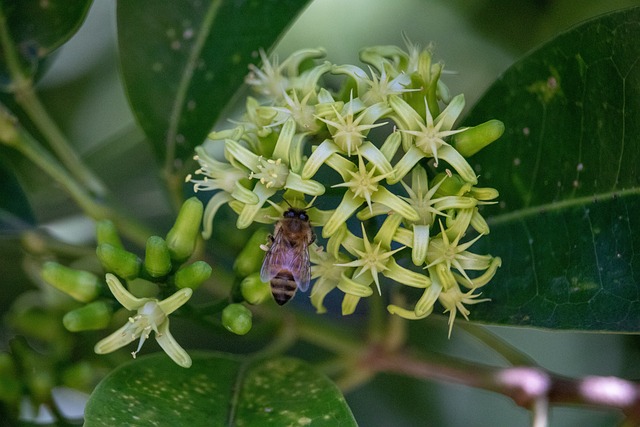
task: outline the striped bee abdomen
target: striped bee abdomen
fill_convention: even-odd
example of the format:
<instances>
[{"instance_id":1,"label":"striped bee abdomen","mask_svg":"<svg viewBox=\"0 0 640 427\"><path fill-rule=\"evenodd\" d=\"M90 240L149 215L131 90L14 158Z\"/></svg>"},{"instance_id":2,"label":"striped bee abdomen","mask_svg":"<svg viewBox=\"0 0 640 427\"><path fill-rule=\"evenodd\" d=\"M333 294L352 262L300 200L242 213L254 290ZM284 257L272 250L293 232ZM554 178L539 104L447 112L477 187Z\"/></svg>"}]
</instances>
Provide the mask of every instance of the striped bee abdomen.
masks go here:
<instances>
[{"instance_id":1,"label":"striped bee abdomen","mask_svg":"<svg viewBox=\"0 0 640 427\"><path fill-rule=\"evenodd\" d=\"M272 294L275 300L279 305L283 305L293 298L298 288L291 272L287 270L280 270L276 276L272 278L270 282Z\"/></svg>"}]
</instances>

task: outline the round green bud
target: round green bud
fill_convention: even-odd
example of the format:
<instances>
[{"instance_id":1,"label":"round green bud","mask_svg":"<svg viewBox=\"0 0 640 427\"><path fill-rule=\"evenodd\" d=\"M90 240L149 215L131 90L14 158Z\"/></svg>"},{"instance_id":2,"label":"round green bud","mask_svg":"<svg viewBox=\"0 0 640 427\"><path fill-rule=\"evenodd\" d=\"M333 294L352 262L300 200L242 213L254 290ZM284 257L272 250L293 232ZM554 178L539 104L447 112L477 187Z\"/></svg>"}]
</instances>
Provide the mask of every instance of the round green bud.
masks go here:
<instances>
[{"instance_id":1,"label":"round green bud","mask_svg":"<svg viewBox=\"0 0 640 427\"><path fill-rule=\"evenodd\" d=\"M170 253L166 243L162 237L156 236L152 236L147 239L146 246L144 265L146 271L153 277L161 277L166 275L170 272L172 267Z\"/></svg>"},{"instance_id":2,"label":"round green bud","mask_svg":"<svg viewBox=\"0 0 640 427\"><path fill-rule=\"evenodd\" d=\"M109 324L112 314L111 305L104 301L96 301L66 313L63 318L63 324L67 330L74 332L90 330L98 330L106 328Z\"/></svg>"},{"instance_id":3,"label":"round green bud","mask_svg":"<svg viewBox=\"0 0 640 427\"><path fill-rule=\"evenodd\" d=\"M187 288L196 289L210 277L212 272L212 267L204 261L197 261L181 268L175 273L174 280L175 286L180 289Z\"/></svg>"},{"instance_id":4,"label":"round green bud","mask_svg":"<svg viewBox=\"0 0 640 427\"><path fill-rule=\"evenodd\" d=\"M252 234L242 250L238 255L233 266L234 271L241 277L247 276L259 270L264 259L265 253L260 246L266 243L269 234L269 230L265 228L260 228Z\"/></svg>"},{"instance_id":5,"label":"round green bud","mask_svg":"<svg viewBox=\"0 0 640 427\"><path fill-rule=\"evenodd\" d=\"M179 212L174 225L167 234L166 241L171 257L174 261L182 262L189 258L193 252L200 233L200 229L203 213L203 203L194 196L184 202Z\"/></svg>"},{"instance_id":6,"label":"round green bud","mask_svg":"<svg viewBox=\"0 0 640 427\"><path fill-rule=\"evenodd\" d=\"M489 120L489 121L468 129L455 135L453 139L453 144L456 149L462 156L467 157L471 156L499 138L504 132L505 128L504 123L498 120Z\"/></svg>"},{"instance_id":7,"label":"round green bud","mask_svg":"<svg viewBox=\"0 0 640 427\"><path fill-rule=\"evenodd\" d=\"M252 324L252 313L248 308L241 304L230 304L222 310L222 323L229 331L238 335L243 335L250 331Z\"/></svg>"},{"instance_id":8,"label":"round green bud","mask_svg":"<svg viewBox=\"0 0 640 427\"><path fill-rule=\"evenodd\" d=\"M46 262L43 266L41 274L44 281L69 295L80 302L89 302L95 299L100 293L102 286L98 277L92 273L86 271L76 270L62 265L55 262Z\"/></svg>"},{"instance_id":9,"label":"round green bud","mask_svg":"<svg viewBox=\"0 0 640 427\"><path fill-rule=\"evenodd\" d=\"M259 273L254 273L244 278L241 283L240 286L241 293L244 299L250 304L255 305L260 304L271 298L271 292L269 283L262 282Z\"/></svg>"},{"instance_id":10,"label":"round green bud","mask_svg":"<svg viewBox=\"0 0 640 427\"><path fill-rule=\"evenodd\" d=\"M96 251L98 258L106 270L126 279L131 279L137 277L139 274L142 261L134 254L124 249L116 247L110 244L104 243L98 245Z\"/></svg>"},{"instance_id":11,"label":"round green bud","mask_svg":"<svg viewBox=\"0 0 640 427\"><path fill-rule=\"evenodd\" d=\"M118 248L124 248L116 228L113 222L109 220L101 220L96 223L96 238L98 245L101 244L106 243Z\"/></svg>"}]
</instances>

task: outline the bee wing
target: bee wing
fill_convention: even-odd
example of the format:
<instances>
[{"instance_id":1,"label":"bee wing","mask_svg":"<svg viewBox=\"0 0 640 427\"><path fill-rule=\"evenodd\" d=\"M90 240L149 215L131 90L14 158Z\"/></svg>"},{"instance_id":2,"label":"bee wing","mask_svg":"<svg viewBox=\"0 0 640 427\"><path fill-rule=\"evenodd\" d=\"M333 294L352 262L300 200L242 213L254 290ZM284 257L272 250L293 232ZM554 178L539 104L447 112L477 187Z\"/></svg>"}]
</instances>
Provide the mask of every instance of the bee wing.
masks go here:
<instances>
[{"instance_id":1,"label":"bee wing","mask_svg":"<svg viewBox=\"0 0 640 427\"><path fill-rule=\"evenodd\" d=\"M294 246L287 244L281 233L277 233L267 253L263 262L260 275L263 282L268 282L276 276L280 271L289 271L292 275L299 289L304 292L308 289L310 280L310 266L308 246L307 242Z\"/></svg>"},{"instance_id":2,"label":"bee wing","mask_svg":"<svg viewBox=\"0 0 640 427\"><path fill-rule=\"evenodd\" d=\"M296 250L294 254L291 254L290 264L294 279L299 289L304 292L308 290L310 279L310 266L309 251L307 243L304 243Z\"/></svg>"}]
</instances>

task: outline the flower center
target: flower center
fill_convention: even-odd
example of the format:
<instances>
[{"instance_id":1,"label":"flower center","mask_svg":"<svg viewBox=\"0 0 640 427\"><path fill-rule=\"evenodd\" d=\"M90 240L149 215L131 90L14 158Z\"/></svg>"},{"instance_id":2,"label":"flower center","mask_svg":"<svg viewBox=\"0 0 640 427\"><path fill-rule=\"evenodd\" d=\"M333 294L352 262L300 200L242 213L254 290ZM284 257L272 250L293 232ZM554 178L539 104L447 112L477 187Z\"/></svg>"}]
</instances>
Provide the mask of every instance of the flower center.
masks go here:
<instances>
[{"instance_id":1,"label":"flower center","mask_svg":"<svg viewBox=\"0 0 640 427\"><path fill-rule=\"evenodd\" d=\"M158 326L164 322L167 317L156 301L149 301L140 308L135 316L129 318L129 322L125 330L122 332L124 336L128 335L133 339L140 338L139 344L137 350L131 353L134 358L141 348L146 339L149 337L152 330L158 335Z\"/></svg>"},{"instance_id":2,"label":"flower center","mask_svg":"<svg viewBox=\"0 0 640 427\"><path fill-rule=\"evenodd\" d=\"M278 189L283 188L286 182L289 172L288 166L282 162L280 158L276 160L259 157L258 173L252 172L250 178L259 179L262 184L269 188L274 188Z\"/></svg>"}]
</instances>

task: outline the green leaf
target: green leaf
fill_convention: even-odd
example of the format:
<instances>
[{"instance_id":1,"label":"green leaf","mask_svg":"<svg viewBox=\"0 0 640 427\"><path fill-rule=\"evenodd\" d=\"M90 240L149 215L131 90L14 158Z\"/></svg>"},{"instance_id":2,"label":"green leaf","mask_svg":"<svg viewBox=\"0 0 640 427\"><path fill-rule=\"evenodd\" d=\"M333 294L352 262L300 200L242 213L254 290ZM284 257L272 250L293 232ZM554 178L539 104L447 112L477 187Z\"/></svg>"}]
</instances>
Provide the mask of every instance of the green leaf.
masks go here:
<instances>
[{"instance_id":1,"label":"green leaf","mask_svg":"<svg viewBox=\"0 0 640 427\"><path fill-rule=\"evenodd\" d=\"M85 409L85 426L150 425L192 426L197 425L222 426L355 426L355 421L339 390L329 379L298 359L283 357L253 361L240 356L209 353L197 353L193 355L193 365L188 370L177 366L163 353L142 358L117 368L96 387Z\"/></svg>"},{"instance_id":2,"label":"green leaf","mask_svg":"<svg viewBox=\"0 0 640 427\"><path fill-rule=\"evenodd\" d=\"M248 64L257 61L255 54L259 48L269 48L308 2L303 0L270 0L237 2L228 0L159 2L148 0L128 1L118 1L117 20L122 72L129 100L138 121L149 138L158 157L171 166L175 158L184 160L193 156L193 148L204 140L224 107L243 82Z\"/></svg>"},{"instance_id":3,"label":"green leaf","mask_svg":"<svg viewBox=\"0 0 640 427\"><path fill-rule=\"evenodd\" d=\"M37 0L22 0L18 1L6 0L0 0L0 7L14 45L26 70L33 76L36 72L38 63L67 41L77 30L84 20L91 4L91 0L49 0L45 1ZM0 48L0 81L4 87L10 81L7 66L4 49Z\"/></svg>"},{"instance_id":4,"label":"green leaf","mask_svg":"<svg viewBox=\"0 0 640 427\"><path fill-rule=\"evenodd\" d=\"M640 7L599 17L566 32L515 64L490 88L465 121L470 126L494 117L505 122L505 136L471 159L480 176L480 184L495 187L500 191L500 203L482 212L489 218L492 233L474 247L474 251L501 256L504 263L492 282L483 289L483 296L493 300L473 307L472 318L484 322L566 329L638 332L640 326L640 95Z\"/></svg>"},{"instance_id":5,"label":"green leaf","mask_svg":"<svg viewBox=\"0 0 640 427\"><path fill-rule=\"evenodd\" d=\"M12 171L5 166L5 162L0 161L0 184L2 189L0 192L0 233L22 230L29 228L35 224L35 219L30 205L15 176ZM5 149L0 149L0 159L4 153Z\"/></svg>"}]
</instances>

